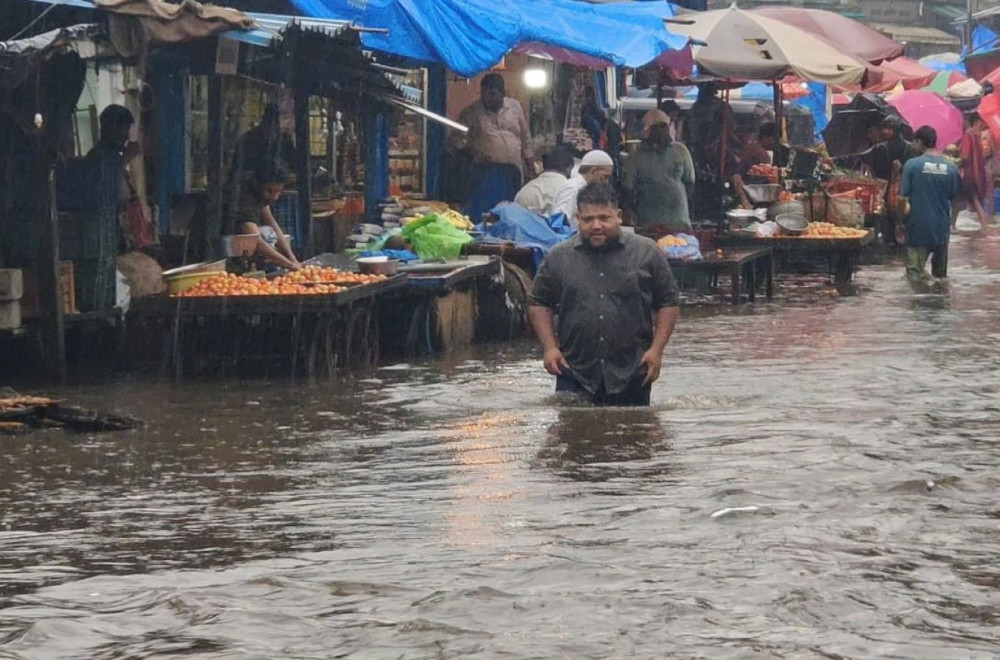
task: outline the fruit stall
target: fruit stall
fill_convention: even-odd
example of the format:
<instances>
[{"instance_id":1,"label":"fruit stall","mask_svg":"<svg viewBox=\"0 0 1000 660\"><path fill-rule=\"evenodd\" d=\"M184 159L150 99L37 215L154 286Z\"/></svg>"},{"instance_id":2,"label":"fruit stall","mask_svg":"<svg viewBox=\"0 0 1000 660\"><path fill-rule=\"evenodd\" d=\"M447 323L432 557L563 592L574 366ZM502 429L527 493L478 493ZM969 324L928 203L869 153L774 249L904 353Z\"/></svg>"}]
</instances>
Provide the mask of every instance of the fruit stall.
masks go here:
<instances>
[{"instance_id":1,"label":"fruit stall","mask_svg":"<svg viewBox=\"0 0 1000 660\"><path fill-rule=\"evenodd\" d=\"M783 267L796 262L802 263L803 259L824 261L839 294L846 295L852 292L852 283L860 255L864 248L875 241L874 230L838 226L825 222L809 222L799 216L792 216L799 220L794 225L792 219L782 218L774 224L779 225L775 232L743 231L733 231L715 238L715 245L723 249L744 248L769 248L774 252L776 267Z\"/></svg>"},{"instance_id":2,"label":"fruit stall","mask_svg":"<svg viewBox=\"0 0 1000 660\"><path fill-rule=\"evenodd\" d=\"M282 373L293 376L335 375L340 369L372 366L379 356L379 331L377 307L382 298L407 286L407 275L366 274L309 264L303 270L270 278L254 275L239 275L216 269L182 273L185 283L168 294L135 299L129 314L130 353L138 363L155 364L178 380L186 373L197 375L237 375Z\"/></svg>"}]
</instances>

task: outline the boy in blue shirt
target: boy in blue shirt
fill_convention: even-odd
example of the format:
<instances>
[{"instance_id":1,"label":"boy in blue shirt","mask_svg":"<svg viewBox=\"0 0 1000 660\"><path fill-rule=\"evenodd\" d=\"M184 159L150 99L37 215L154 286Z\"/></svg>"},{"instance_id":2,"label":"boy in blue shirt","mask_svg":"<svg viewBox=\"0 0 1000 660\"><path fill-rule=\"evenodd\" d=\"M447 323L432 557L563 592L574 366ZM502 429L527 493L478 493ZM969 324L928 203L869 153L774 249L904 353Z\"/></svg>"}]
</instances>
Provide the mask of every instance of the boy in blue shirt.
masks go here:
<instances>
[{"instance_id":1,"label":"boy in blue shirt","mask_svg":"<svg viewBox=\"0 0 1000 660\"><path fill-rule=\"evenodd\" d=\"M916 146L923 154L908 161L903 168L900 194L910 201L910 215L906 222L907 238L906 261L906 277L912 281L921 281L929 278L925 268L927 260L931 256L931 274L936 278L947 277L948 246L950 235L951 202L961 190L961 181L957 167L936 151L937 135L933 127L923 126L915 134Z\"/></svg>"}]
</instances>

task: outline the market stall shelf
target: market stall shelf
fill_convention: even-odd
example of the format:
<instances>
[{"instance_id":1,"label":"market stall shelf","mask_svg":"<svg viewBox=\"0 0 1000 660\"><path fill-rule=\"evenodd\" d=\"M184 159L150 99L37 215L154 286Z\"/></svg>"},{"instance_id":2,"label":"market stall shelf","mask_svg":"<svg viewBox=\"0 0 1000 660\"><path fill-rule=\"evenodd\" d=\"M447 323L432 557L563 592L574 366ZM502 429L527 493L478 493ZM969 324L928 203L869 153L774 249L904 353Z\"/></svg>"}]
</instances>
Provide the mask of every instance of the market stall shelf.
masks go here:
<instances>
[{"instance_id":1,"label":"market stall shelf","mask_svg":"<svg viewBox=\"0 0 1000 660\"><path fill-rule=\"evenodd\" d=\"M691 261L670 260L670 266L677 275L685 272L705 273L709 276L712 289L717 291L719 275L728 275L731 283L731 299L733 304L740 304L744 290L748 302L755 302L759 286L763 283L766 299L770 301L773 297L774 285L773 250L769 247L747 249L728 249L707 254L703 259Z\"/></svg>"},{"instance_id":2,"label":"market stall shelf","mask_svg":"<svg viewBox=\"0 0 1000 660\"><path fill-rule=\"evenodd\" d=\"M776 263L788 262L795 257L817 257L825 260L832 276L834 284L841 295L850 295L853 291L852 282L862 250L875 241L874 231L870 230L854 238L794 237L784 236L763 238L748 234L732 233L716 237L714 245L724 248L758 248L767 247L773 249Z\"/></svg>"}]
</instances>

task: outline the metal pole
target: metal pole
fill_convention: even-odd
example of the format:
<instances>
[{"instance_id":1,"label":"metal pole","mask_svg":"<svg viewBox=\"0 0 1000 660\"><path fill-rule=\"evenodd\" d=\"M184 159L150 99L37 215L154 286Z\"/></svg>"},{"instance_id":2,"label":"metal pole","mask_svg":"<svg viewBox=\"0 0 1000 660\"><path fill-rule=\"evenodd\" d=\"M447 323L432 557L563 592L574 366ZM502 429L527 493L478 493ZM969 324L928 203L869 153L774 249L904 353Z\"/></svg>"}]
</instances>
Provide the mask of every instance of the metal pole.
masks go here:
<instances>
[{"instance_id":1,"label":"metal pole","mask_svg":"<svg viewBox=\"0 0 1000 660\"><path fill-rule=\"evenodd\" d=\"M973 24L972 20L973 12L973 0L967 0L967 9L965 39L967 54L971 54L973 49Z\"/></svg>"}]
</instances>

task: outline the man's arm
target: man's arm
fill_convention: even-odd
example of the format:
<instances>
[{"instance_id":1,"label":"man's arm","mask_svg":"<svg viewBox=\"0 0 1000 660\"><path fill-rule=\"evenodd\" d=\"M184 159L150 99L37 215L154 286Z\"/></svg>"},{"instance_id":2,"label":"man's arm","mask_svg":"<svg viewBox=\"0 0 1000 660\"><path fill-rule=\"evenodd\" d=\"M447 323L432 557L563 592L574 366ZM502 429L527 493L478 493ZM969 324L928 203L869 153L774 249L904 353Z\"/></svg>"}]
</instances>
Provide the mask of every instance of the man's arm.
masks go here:
<instances>
[{"instance_id":1,"label":"man's arm","mask_svg":"<svg viewBox=\"0 0 1000 660\"><path fill-rule=\"evenodd\" d=\"M559 348L555 330L555 308L560 296L558 279L554 273L550 255L542 264L533 282L529 298L528 312L530 321L543 350L543 363L547 372L556 376L561 375L563 367L569 366Z\"/></svg>"},{"instance_id":2,"label":"man's arm","mask_svg":"<svg viewBox=\"0 0 1000 660\"><path fill-rule=\"evenodd\" d=\"M514 102L517 107L518 123L521 143L522 159L526 162L528 178L533 178L535 174L534 168L535 162L535 157L532 139L529 124L521 104L515 100Z\"/></svg>"},{"instance_id":3,"label":"man's arm","mask_svg":"<svg viewBox=\"0 0 1000 660\"><path fill-rule=\"evenodd\" d=\"M546 371L552 375L558 376L562 374L562 368L569 366L559 348L555 333L554 316L553 310L547 307L531 304L528 309L529 319L543 349L543 364Z\"/></svg>"},{"instance_id":4,"label":"man's arm","mask_svg":"<svg viewBox=\"0 0 1000 660\"><path fill-rule=\"evenodd\" d=\"M903 166L900 187L900 195L907 198L911 195L912 186L913 168L909 162Z\"/></svg>"},{"instance_id":5,"label":"man's arm","mask_svg":"<svg viewBox=\"0 0 1000 660\"><path fill-rule=\"evenodd\" d=\"M453 151L458 153L467 152L471 147L473 135L476 130L473 106L468 106L460 112L458 119L458 123L467 126L469 130L467 134L456 130L451 131L448 140L449 146Z\"/></svg>"},{"instance_id":6,"label":"man's arm","mask_svg":"<svg viewBox=\"0 0 1000 660\"><path fill-rule=\"evenodd\" d=\"M261 216L265 223L275 231L277 238L276 247L278 252L284 256L296 269L300 264L291 249L286 238L283 230L277 222L272 213L269 206L265 206L262 210Z\"/></svg>"},{"instance_id":7,"label":"man's arm","mask_svg":"<svg viewBox=\"0 0 1000 660\"><path fill-rule=\"evenodd\" d=\"M679 290L664 254L657 249L650 266L653 277L653 293L652 306L655 311L654 326L654 336L650 347L641 358L641 364L646 366L647 372L644 384L655 382L660 376L663 354L679 317Z\"/></svg>"},{"instance_id":8,"label":"man's arm","mask_svg":"<svg viewBox=\"0 0 1000 660\"><path fill-rule=\"evenodd\" d=\"M688 189L689 191L695 183L695 171L692 156L686 146L682 144L683 163L682 182Z\"/></svg>"}]
</instances>

